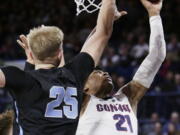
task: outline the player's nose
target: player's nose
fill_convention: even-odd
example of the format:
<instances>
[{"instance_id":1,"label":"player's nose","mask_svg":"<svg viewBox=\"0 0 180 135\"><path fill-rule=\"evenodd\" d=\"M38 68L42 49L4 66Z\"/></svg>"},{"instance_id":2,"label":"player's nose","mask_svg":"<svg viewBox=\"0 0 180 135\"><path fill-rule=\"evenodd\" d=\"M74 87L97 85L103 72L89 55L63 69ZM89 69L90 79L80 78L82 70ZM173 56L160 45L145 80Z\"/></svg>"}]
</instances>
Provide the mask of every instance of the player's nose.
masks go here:
<instances>
[{"instance_id":1,"label":"player's nose","mask_svg":"<svg viewBox=\"0 0 180 135\"><path fill-rule=\"evenodd\" d=\"M103 75L105 76L109 76L109 73L108 72L104 72Z\"/></svg>"}]
</instances>

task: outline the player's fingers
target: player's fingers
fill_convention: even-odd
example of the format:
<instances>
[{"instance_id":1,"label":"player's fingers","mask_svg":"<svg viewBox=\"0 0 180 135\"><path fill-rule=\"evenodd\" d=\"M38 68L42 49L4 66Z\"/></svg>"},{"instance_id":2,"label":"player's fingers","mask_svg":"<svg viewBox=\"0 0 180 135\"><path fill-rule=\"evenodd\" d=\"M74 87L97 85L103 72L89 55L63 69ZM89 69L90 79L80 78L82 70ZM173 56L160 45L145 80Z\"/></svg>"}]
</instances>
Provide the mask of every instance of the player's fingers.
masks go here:
<instances>
[{"instance_id":1,"label":"player's fingers","mask_svg":"<svg viewBox=\"0 0 180 135\"><path fill-rule=\"evenodd\" d=\"M115 19L113 20L117 20L121 17L127 14L127 12L125 11L120 11L122 12L116 11L115 15Z\"/></svg>"},{"instance_id":2,"label":"player's fingers","mask_svg":"<svg viewBox=\"0 0 180 135\"><path fill-rule=\"evenodd\" d=\"M120 11L122 12L117 11L116 14L115 20L116 18L116 20L125 15L127 15L127 12L125 11Z\"/></svg>"},{"instance_id":3,"label":"player's fingers","mask_svg":"<svg viewBox=\"0 0 180 135\"><path fill-rule=\"evenodd\" d=\"M119 11L120 16L123 16L129 14L125 11L121 11L120 13Z\"/></svg>"},{"instance_id":4,"label":"player's fingers","mask_svg":"<svg viewBox=\"0 0 180 135\"><path fill-rule=\"evenodd\" d=\"M26 47L29 47L27 46L28 44L27 39L25 35L20 35L20 38Z\"/></svg>"},{"instance_id":5,"label":"player's fingers","mask_svg":"<svg viewBox=\"0 0 180 135\"><path fill-rule=\"evenodd\" d=\"M25 49L25 45L19 40L17 40L17 43L24 49Z\"/></svg>"}]
</instances>

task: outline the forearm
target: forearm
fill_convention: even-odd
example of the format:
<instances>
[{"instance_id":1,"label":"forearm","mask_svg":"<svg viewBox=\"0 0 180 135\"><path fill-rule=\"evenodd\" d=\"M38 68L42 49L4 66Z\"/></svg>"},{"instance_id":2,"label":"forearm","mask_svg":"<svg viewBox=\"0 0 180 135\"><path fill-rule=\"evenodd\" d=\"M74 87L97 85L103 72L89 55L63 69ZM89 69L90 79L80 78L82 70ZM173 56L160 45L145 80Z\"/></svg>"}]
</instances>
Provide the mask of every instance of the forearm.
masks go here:
<instances>
[{"instance_id":1,"label":"forearm","mask_svg":"<svg viewBox=\"0 0 180 135\"><path fill-rule=\"evenodd\" d=\"M150 18L150 23L151 31L150 42L149 53L148 55L143 62L136 73L133 79L135 81L139 83L145 87L148 88L150 87L154 79L154 78L158 71L160 67L166 56L166 44L165 44L163 28L162 23L160 16L154 16Z\"/></svg>"},{"instance_id":2,"label":"forearm","mask_svg":"<svg viewBox=\"0 0 180 135\"><path fill-rule=\"evenodd\" d=\"M100 10L99 14L95 31L93 33L88 39L83 46L81 52L85 52L89 54L94 59L95 65L97 65L103 52L103 51L107 44L112 32L115 13L115 0L103 0L102 6Z\"/></svg>"},{"instance_id":3,"label":"forearm","mask_svg":"<svg viewBox=\"0 0 180 135\"><path fill-rule=\"evenodd\" d=\"M114 20L115 15L115 11L116 7L115 0L102 0L102 6L100 10L98 18L97 23L96 33L108 36L110 36L112 32L112 28Z\"/></svg>"},{"instance_id":4,"label":"forearm","mask_svg":"<svg viewBox=\"0 0 180 135\"><path fill-rule=\"evenodd\" d=\"M91 32L87 38L85 42L85 43L93 36L96 31L96 26Z\"/></svg>"}]
</instances>

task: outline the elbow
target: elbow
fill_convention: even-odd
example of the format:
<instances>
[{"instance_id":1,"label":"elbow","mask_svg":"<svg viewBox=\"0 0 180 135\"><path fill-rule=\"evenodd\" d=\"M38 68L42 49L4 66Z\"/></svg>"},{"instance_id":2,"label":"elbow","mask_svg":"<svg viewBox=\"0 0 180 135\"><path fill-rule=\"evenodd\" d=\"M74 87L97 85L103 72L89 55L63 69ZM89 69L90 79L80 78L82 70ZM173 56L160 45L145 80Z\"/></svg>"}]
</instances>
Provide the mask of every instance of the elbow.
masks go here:
<instances>
[{"instance_id":1,"label":"elbow","mask_svg":"<svg viewBox=\"0 0 180 135\"><path fill-rule=\"evenodd\" d=\"M166 50L162 55L162 59L161 59L163 63L165 61L166 57Z\"/></svg>"},{"instance_id":2,"label":"elbow","mask_svg":"<svg viewBox=\"0 0 180 135\"><path fill-rule=\"evenodd\" d=\"M166 52L166 43L164 39L162 42L162 50L161 48L162 52L162 61L163 63L166 58L167 53Z\"/></svg>"},{"instance_id":3,"label":"elbow","mask_svg":"<svg viewBox=\"0 0 180 135\"><path fill-rule=\"evenodd\" d=\"M166 49L165 44L160 51L159 56L159 60L163 63L165 61L166 57Z\"/></svg>"},{"instance_id":4,"label":"elbow","mask_svg":"<svg viewBox=\"0 0 180 135\"><path fill-rule=\"evenodd\" d=\"M166 54L161 54L161 57L159 57L159 60L162 64L164 62L166 58Z\"/></svg>"}]
</instances>

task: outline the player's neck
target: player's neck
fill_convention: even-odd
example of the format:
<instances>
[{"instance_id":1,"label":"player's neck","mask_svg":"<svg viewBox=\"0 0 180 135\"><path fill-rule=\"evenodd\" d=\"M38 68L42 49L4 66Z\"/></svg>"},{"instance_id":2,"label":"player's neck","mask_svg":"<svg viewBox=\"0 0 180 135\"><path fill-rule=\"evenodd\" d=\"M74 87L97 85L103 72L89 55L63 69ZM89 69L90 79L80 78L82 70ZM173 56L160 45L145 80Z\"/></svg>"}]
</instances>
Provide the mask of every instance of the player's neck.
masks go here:
<instances>
[{"instance_id":1,"label":"player's neck","mask_svg":"<svg viewBox=\"0 0 180 135\"><path fill-rule=\"evenodd\" d=\"M83 98L83 102L81 108L80 117L83 115L86 109L90 99L90 95L86 94L85 94Z\"/></svg>"},{"instance_id":2,"label":"player's neck","mask_svg":"<svg viewBox=\"0 0 180 135\"><path fill-rule=\"evenodd\" d=\"M36 70L41 69L49 69L55 67L55 65L51 64L36 64L35 67Z\"/></svg>"}]
</instances>

